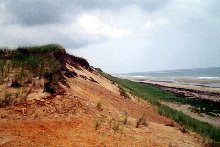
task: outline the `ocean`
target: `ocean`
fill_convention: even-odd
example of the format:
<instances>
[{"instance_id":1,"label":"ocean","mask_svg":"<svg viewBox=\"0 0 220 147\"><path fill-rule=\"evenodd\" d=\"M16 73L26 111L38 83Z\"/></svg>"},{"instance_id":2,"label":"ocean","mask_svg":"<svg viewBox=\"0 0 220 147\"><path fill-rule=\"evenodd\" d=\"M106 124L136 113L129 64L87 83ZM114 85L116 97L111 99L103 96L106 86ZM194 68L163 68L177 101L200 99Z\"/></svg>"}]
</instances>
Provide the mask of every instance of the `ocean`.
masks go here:
<instances>
[{"instance_id":1,"label":"ocean","mask_svg":"<svg viewBox=\"0 0 220 147\"><path fill-rule=\"evenodd\" d=\"M122 77L127 77L131 79L142 80L146 80L164 82L169 82L187 85L201 86L217 88L220 88L220 67L212 67L208 68L199 68L191 69L171 70L160 71L144 72L138 72L122 74L118 74L117 76Z\"/></svg>"}]
</instances>

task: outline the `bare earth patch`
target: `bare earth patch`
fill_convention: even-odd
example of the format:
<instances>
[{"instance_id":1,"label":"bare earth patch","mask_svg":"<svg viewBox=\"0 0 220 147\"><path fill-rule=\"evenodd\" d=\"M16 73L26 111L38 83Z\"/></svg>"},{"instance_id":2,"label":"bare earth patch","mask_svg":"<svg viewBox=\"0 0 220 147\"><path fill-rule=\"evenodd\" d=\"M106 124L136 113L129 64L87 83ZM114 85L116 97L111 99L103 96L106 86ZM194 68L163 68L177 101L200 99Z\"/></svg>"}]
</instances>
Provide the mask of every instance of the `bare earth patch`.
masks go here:
<instances>
[{"instance_id":1,"label":"bare earth patch","mask_svg":"<svg viewBox=\"0 0 220 147\"><path fill-rule=\"evenodd\" d=\"M165 146L180 146L184 147L191 146L201 146L204 144L202 138L198 135L189 131L185 133L181 132L181 128L178 124L167 118L158 114L155 109L148 103L136 97L126 98L120 95L119 88L110 81L98 74L95 70L92 72L84 68L78 69L74 68L73 66L67 65L68 69L75 72L79 76L72 78L66 78L66 84L70 85L68 87L59 82L59 86L65 90L65 93L53 96L43 92L42 84L36 84L34 88L30 92L25 102L15 104L0 108L0 146L8 147L15 146L100 146ZM137 129L136 126L137 120L145 113L147 125L140 125Z\"/></svg>"}]
</instances>

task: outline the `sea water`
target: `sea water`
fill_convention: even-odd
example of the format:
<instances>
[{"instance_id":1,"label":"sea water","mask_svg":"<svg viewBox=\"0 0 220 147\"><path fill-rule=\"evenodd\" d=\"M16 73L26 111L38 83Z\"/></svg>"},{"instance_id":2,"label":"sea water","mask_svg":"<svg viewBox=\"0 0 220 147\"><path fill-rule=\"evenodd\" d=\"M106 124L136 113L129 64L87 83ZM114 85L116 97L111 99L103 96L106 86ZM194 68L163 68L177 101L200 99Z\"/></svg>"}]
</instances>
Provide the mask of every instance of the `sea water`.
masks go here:
<instances>
[{"instance_id":1,"label":"sea water","mask_svg":"<svg viewBox=\"0 0 220 147\"><path fill-rule=\"evenodd\" d=\"M145 80L157 81L164 82L169 82L183 84L187 84L196 86L200 86L213 87L220 88L220 67L211 67L209 68L199 68L191 69L171 70L159 71L145 72L141 72L122 74L121 74L117 76L124 77L122 76L129 77L134 79Z\"/></svg>"}]
</instances>

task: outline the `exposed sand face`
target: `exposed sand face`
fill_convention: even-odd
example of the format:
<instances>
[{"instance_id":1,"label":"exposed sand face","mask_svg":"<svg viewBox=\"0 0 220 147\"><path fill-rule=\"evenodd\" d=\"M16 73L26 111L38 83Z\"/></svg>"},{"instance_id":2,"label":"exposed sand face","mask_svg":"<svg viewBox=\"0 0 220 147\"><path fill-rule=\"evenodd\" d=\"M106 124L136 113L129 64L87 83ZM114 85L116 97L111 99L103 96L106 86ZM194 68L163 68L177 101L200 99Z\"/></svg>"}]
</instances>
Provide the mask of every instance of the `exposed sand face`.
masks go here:
<instances>
[{"instance_id":1,"label":"exposed sand face","mask_svg":"<svg viewBox=\"0 0 220 147\"><path fill-rule=\"evenodd\" d=\"M6 124L1 125L1 131L0 135L1 137L0 144L3 146L68 146L136 146L140 147L145 146L152 147L157 146L166 147L170 145L174 146L187 147L196 147L202 146L201 141L196 135L192 133L188 133L184 134L181 131L174 127L164 126L163 124L159 124L150 122L147 127L136 128L131 125L125 126L116 132L111 129L108 123L103 123L99 130L94 130L93 122L92 121L92 117L84 115L85 116L78 116L70 118L66 118L53 120L28 120L24 122L13 122Z\"/></svg>"},{"instance_id":2,"label":"exposed sand face","mask_svg":"<svg viewBox=\"0 0 220 147\"><path fill-rule=\"evenodd\" d=\"M156 113L155 109L150 104L142 100L138 100L135 96L128 100L121 96L120 96L118 87L114 85L108 80L96 73L92 73L84 69L78 70L70 66L68 68L75 71L79 75L84 75L74 78L70 78L66 80L70 87L69 89L60 83L66 92L64 95L58 95L54 97L33 94L28 98L26 103L14 106L9 106L5 108L0 108L0 146L84 146L155 146L162 146L166 147L170 145L175 146L202 146L202 140L199 136L192 132L182 133L180 130L180 126L171 120ZM140 126L139 128L135 128L138 117L139 119L144 112L146 114L147 126ZM113 130L112 128L116 122L119 122L119 130ZM96 131L95 127L95 122L99 121L101 124ZM127 125L123 124L124 119L127 113ZM101 110L97 107L98 103L100 103ZM174 127L167 126L165 125L174 124ZM41 91L34 90L36 91L33 93L41 93ZM90 80L92 76L93 81Z\"/></svg>"}]
</instances>

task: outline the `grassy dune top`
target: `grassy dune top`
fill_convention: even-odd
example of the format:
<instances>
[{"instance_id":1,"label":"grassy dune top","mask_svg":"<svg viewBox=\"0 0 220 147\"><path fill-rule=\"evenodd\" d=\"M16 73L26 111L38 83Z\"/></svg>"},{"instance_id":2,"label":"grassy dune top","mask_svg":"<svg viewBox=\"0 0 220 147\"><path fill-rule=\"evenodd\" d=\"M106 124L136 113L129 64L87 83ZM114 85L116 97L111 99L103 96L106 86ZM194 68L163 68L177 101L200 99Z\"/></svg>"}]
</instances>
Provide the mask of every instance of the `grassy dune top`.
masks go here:
<instances>
[{"instance_id":1,"label":"grassy dune top","mask_svg":"<svg viewBox=\"0 0 220 147\"><path fill-rule=\"evenodd\" d=\"M46 44L48 45L36 46L21 46L15 49L4 48L0 48L0 56L13 55L22 54L26 55L35 54L45 54L57 51L63 49L63 47L61 45L57 44Z\"/></svg>"},{"instance_id":2,"label":"grassy dune top","mask_svg":"<svg viewBox=\"0 0 220 147\"><path fill-rule=\"evenodd\" d=\"M11 70L16 69L16 71L22 70L20 71L24 73L28 71L32 73L34 77L41 77L47 72L54 72L60 69L60 65L59 61L55 58L53 53L57 52L58 51L62 51L62 46L55 44L47 44L49 45L26 47L19 47L16 49L1 49L0 52L0 65L1 69L0 71L2 79L4 79Z\"/></svg>"},{"instance_id":3,"label":"grassy dune top","mask_svg":"<svg viewBox=\"0 0 220 147\"><path fill-rule=\"evenodd\" d=\"M41 86L44 90L44 92L47 92L53 95L61 94L65 91L60 87L59 82L68 87L68 85L66 82L66 78L76 77L77 76L75 72L70 70L65 66L68 64L78 69L84 68L93 71L86 59L68 54L62 46L57 44L46 44L48 45L36 46L29 46L19 47L15 49L1 48L0 51L0 88L5 86L4 90L0 91L0 108L13 103L8 102L10 97L12 97L7 95L15 88L18 90L24 88L32 87L36 86L37 82L41 81ZM23 98L28 96L27 93Z\"/></svg>"}]
</instances>

